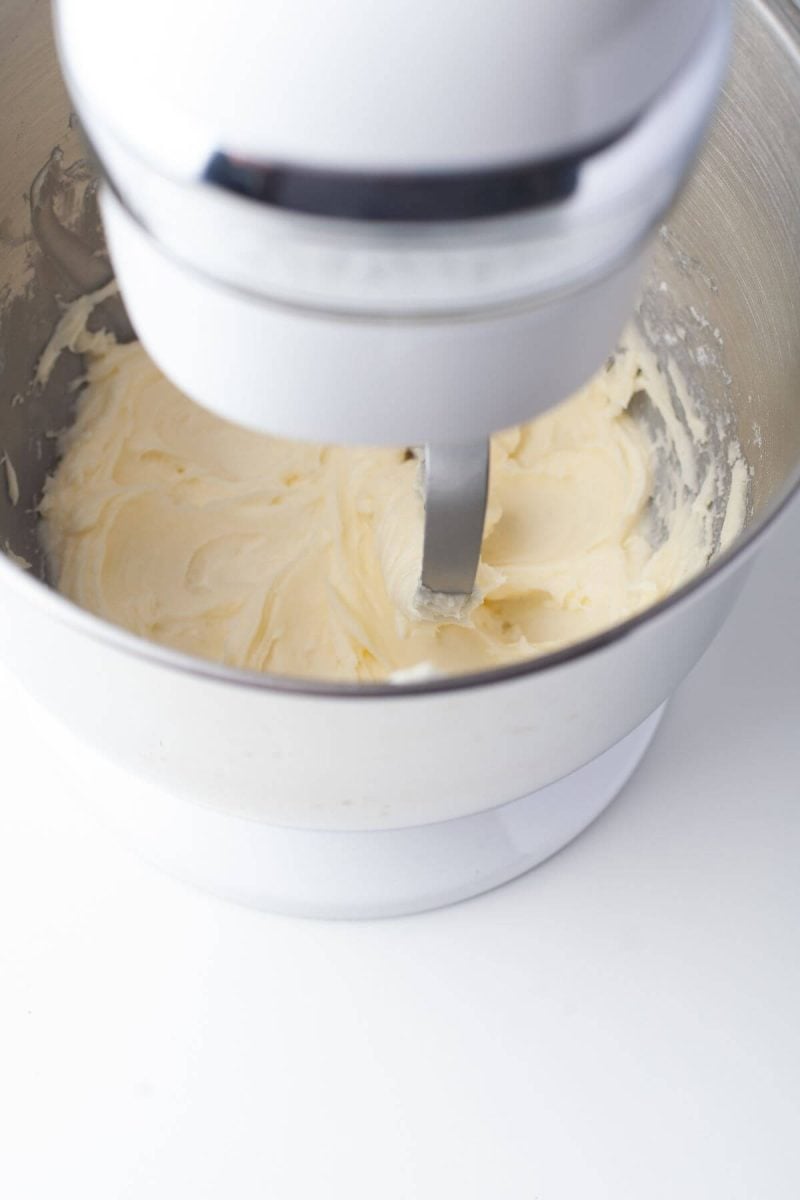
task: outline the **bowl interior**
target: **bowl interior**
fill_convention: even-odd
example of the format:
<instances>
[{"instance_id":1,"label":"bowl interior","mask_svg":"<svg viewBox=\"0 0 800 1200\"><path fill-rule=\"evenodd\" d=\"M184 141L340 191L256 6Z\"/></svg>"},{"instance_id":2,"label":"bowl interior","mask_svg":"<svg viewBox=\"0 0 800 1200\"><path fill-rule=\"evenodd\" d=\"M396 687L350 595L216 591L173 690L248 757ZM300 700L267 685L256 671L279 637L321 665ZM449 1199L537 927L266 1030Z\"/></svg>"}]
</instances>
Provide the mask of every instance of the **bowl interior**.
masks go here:
<instances>
[{"instance_id":1,"label":"bowl interior","mask_svg":"<svg viewBox=\"0 0 800 1200\"><path fill-rule=\"evenodd\" d=\"M800 97L800 12L787 0L739 3L733 64L714 126L693 177L669 221L659 232L637 319L646 338L663 362L668 356L677 364L697 405L708 417L713 436L708 451L727 469L726 444L736 437L752 472L747 523L757 526L785 497L800 475ZM12 0L0 12L0 340L0 449L7 475L0 474L0 548L27 562L42 579L46 572L37 532L37 507L44 483L57 459L57 435L72 419L82 367L76 354L62 353L45 387L34 384L36 364L67 303L112 278L96 204L96 177L84 154L55 61L46 8ZM92 323L110 325L121 339L133 336L119 299L110 299L94 311Z\"/></svg>"}]
</instances>

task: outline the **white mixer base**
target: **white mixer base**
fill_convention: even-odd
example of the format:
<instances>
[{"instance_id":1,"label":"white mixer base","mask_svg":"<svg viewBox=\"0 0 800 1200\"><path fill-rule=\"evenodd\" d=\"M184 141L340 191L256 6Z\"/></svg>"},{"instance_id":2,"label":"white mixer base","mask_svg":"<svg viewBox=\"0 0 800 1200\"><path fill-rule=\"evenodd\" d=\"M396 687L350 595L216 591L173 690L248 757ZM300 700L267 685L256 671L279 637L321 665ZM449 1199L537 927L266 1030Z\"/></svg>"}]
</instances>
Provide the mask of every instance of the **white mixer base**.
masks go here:
<instances>
[{"instance_id":1,"label":"white mixer base","mask_svg":"<svg viewBox=\"0 0 800 1200\"><path fill-rule=\"evenodd\" d=\"M148 859L176 877L241 903L286 914L330 918L384 917L432 909L483 893L529 870L564 847L598 817L624 785L645 753L664 711L664 705L627 736L584 767L537 792L488 811L435 824L392 830L353 832L329 832L282 828L223 813L179 798L91 753L55 722L50 722L71 783L83 798L90 800L97 813Z\"/></svg>"}]
</instances>

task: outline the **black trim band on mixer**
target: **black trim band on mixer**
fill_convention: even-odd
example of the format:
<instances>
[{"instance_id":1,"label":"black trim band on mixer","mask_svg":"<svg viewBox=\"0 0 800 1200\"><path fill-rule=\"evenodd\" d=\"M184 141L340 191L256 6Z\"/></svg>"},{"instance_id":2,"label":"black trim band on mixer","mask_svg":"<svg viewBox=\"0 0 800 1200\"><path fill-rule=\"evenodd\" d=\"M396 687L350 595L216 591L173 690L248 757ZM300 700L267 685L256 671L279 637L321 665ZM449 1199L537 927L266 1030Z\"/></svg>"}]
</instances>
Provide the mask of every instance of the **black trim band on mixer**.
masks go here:
<instances>
[{"instance_id":1,"label":"black trim band on mixer","mask_svg":"<svg viewBox=\"0 0 800 1200\"><path fill-rule=\"evenodd\" d=\"M560 157L494 169L451 172L375 173L339 171L276 163L259 163L222 152L215 152L205 168L203 179L226 190L282 210L334 218L381 222L438 222L478 219L530 210L567 199L577 188L579 167L590 157L605 149L627 131L622 130L602 141Z\"/></svg>"}]
</instances>

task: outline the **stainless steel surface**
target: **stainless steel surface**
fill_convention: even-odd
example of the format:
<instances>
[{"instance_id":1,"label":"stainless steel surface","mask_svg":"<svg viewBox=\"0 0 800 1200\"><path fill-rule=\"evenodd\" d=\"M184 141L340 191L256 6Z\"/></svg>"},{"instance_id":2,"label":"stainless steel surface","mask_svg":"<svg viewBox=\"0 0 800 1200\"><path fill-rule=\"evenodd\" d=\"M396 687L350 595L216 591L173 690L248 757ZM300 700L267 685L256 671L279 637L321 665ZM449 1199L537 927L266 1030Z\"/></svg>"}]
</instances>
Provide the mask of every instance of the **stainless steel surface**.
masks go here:
<instances>
[{"instance_id":1,"label":"stainless steel surface","mask_svg":"<svg viewBox=\"0 0 800 1200\"><path fill-rule=\"evenodd\" d=\"M800 15L790 0L740 2L734 61L718 117L694 178L657 243L640 320L663 361L672 354L717 433L709 452L724 454L727 437L735 432L753 469L748 527L732 548L672 597L607 634L511 668L451 679L368 686L292 680L233 670L146 643L79 610L40 581L36 505L58 450L52 434L69 422L81 360L65 353L45 389L31 385L35 365L65 302L82 290L74 275L76 240L99 265L104 261L85 168L79 155L50 42L47 4L8 0L0 12L0 269L5 286L0 309L0 447L16 468L20 493L15 503L0 474L0 545L35 563L33 571L22 571L0 554L0 651L32 692L84 740L184 795L279 823L335 828L444 819L512 799L572 771L631 730L665 699L708 646L741 587L748 554L800 480ZM65 145L64 159L51 165L62 178L41 245L33 233L29 201L31 183L57 144Z\"/></svg>"},{"instance_id":2,"label":"stainless steel surface","mask_svg":"<svg viewBox=\"0 0 800 1200\"><path fill-rule=\"evenodd\" d=\"M473 592L480 555L488 494L490 449L488 441L472 445L426 445L424 453L423 480L425 517L421 579L421 605L436 607L436 594L462 598L465 603Z\"/></svg>"}]
</instances>

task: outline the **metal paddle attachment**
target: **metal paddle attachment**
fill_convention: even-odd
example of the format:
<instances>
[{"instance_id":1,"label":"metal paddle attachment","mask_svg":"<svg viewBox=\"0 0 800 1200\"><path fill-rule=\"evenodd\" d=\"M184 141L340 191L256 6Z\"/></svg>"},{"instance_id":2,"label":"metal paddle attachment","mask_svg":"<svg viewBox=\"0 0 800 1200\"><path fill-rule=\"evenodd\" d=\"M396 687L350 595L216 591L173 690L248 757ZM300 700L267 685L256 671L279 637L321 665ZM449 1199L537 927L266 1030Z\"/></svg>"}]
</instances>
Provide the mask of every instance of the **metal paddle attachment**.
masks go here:
<instances>
[{"instance_id":1,"label":"metal paddle attachment","mask_svg":"<svg viewBox=\"0 0 800 1200\"><path fill-rule=\"evenodd\" d=\"M442 610L442 600L446 609L454 613L467 605L473 593L483 534L489 481L489 441L460 445L429 444L424 448L423 483L425 515L422 567L418 601L421 608Z\"/></svg>"}]
</instances>

